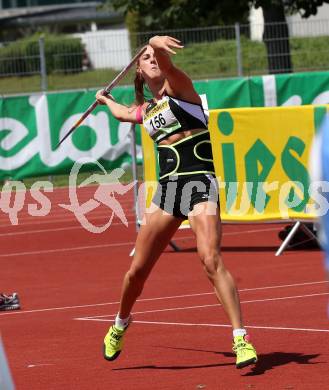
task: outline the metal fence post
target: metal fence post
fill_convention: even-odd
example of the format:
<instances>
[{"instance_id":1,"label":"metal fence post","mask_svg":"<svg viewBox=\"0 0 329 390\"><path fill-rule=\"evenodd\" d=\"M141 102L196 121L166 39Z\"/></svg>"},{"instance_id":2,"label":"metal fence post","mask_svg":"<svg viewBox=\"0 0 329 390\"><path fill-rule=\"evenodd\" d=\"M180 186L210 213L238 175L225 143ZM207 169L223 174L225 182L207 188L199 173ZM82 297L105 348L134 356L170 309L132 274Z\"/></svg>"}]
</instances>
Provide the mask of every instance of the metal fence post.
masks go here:
<instances>
[{"instance_id":1,"label":"metal fence post","mask_svg":"<svg viewBox=\"0 0 329 390\"><path fill-rule=\"evenodd\" d=\"M41 85L41 89L42 91L46 91L47 89L47 76L46 63L44 41L44 37L40 37L38 43L39 41L39 46L40 66Z\"/></svg>"},{"instance_id":2,"label":"metal fence post","mask_svg":"<svg viewBox=\"0 0 329 390\"><path fill-rule=\"evenodd\" d=\"M139 230L139 211L138 206L139 208L138 201L138 182L137 165L137 161L136 140L136 128L135 124L132 124L130 130L130 149L132 160L132 175L133 181L135 184L133 188L134 194L134 204L136 219L135 217L136 228L137 233Z\"/></svg>"},{"instance_id":3,"label":"metal fence post","mask_svg":"<svg viewBox=\"0 0 329 390\"><path fill-rule=\"evenodd\" d=\"M240 30L240 25L239 23L235 23L235 28L236 46L236 50L237 68L237 74L240 78L241 77L243 76L242 63L241 41Z\"/></svg>"}]
</instances>

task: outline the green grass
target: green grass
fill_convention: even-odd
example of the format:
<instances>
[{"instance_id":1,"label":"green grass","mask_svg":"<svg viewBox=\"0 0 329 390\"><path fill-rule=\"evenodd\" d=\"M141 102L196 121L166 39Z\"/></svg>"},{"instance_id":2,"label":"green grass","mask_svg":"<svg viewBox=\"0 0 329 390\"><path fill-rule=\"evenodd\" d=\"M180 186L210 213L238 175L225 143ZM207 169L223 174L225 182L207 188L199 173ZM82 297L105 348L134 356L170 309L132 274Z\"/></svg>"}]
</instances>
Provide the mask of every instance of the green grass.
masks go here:
<instances>
[{"instance_id":1,"label":"green grass","mask_svg":"<svg viewBox=\"0 0 329 390\"><path fill-rule=\"evenodd\" d=\"M68 75L55 74L48 75L48 80L49 90L58 90L70 88L71 89L90 88L101 87L105 86L112 80L117 76L120 71L116 71L112 69L108 69L104 70L87 71L76 74ZM133 83L134 74L131 72L122 80L121 85L128 85Z\"/></svg>"},{"instance_id":2,"label":"green grass","mask_svg":"<svg viewBox=\"0 0 329 390\"><path fill-rule=\"evenodd\" d=\"M236 55L236 40L219 40L217 41L188 45L174 57L175 63L183 68L194 80L230 77L236 77L238 73ZM290 38L291 55L294 71L298 72L310 70L327 70L329 62L329 37L314 37L310 38ZM49 91L71 89L95 88L104 86L120 72L112 69L102 70L86 71L74 74L50 74L47 79ZM244 76L267 74L267 55L264 43L252 41L242 36L241 40L243 73ZM27 76L23 77L12 77L0 78L0 94L27 93L41 90L41 81L39 76ZM121 85L127 85L133 83L134 72L132 71L122 80Z\"/></svg>"},{"instance_id":3,"label":"green grass","mask_svg":"<svg viewBox=\"0 0 329 390\"><path fill-rule=\"evenodd\" d=\"M318 37L316 38L294 38L290 40L291 51L293 66L295 70L298 69L298 71L319 70L329 70L329 37Z\"/></svg>"},{"instance_id":4,"label":"green grass","mask_svg":"<svg viewBox=\"0 0 329 390\"><path fill-rule=\"evenodd\" d=\"M184 50L179 51L174 60L177 66L181 67L194 79L201 79L232 76L237 76L237 73L235 47L235 41L217 41L210 43L202 43L186 46Z\"/></svg>"},{"instance_id":5,"label":"green grass","mask_svg":"<svg viewBox=\"0 0 329 390\"><path fill-rule=\"evenodd\" d=\"M177 54L175 61L177 65L182 67L193 79L201 79L227 77L236 77L238 74L238 69L236 53L236 42L233 40L222 40L210 43L202 43L188 46ZM263 73L267 72L267 64L266 51L264 43L254 42L242 37L241 44L242 54L243 75L249 75L253 71Z\"/></svg>"},{"instance_id":6,"label":"green grass","mask_svg":"<svg viewBox=\"0 0 329 390\"><path fill-rule=\"evenodd\" d=\"M47 76L48 91L54 91L71 89L92 88L103 87L120 72L112 69L107 70L102 70L88 71L75 74L51 74ZM21 93L28 93L41 91L41 77L37 75L32 76L0 78L0 94ZM134 75L131 73L125 78L121 84L132 84Z\"/></svg>"},{"instance_id":7,"label":"green grass","mask_svg":"<svg viewBox=\"0 0 329 390\"><path fill-rule=\"evenodd\" d=\"M238 72L236 54L236 42L233 40L222 40L210 43L204 43L188 46L177 54L175 61L181 67L194 79L216 78L237 76ZM313 38L290 38L291 56L294 71L299 72L311 70L329 70L329 37L317 37ZM244 76L267 74L267 51L264 43L252 41L242 36L241 42L242 54L242 67Z\"/></svg>"}]
</instances>

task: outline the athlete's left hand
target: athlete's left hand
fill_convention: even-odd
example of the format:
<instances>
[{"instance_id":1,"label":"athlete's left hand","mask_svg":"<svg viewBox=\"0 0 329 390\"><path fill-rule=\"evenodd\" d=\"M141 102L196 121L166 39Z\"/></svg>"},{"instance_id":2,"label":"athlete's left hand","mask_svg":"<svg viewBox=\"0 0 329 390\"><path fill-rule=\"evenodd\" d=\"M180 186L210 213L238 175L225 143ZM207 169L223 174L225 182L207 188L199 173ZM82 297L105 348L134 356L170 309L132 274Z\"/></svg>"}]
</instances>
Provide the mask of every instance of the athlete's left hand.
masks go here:
<instances>
[{"instance_id":1,"label":"athlete's left hand","mask_svg":"<svg viewBox=\"0 0 329 390\"><path fill-rule=\"evenodd\" d=\"M168 53L172 54L176 54L176 53L172 48L178 49L182 49L184 46L180 44L182 42L181 41L173 37L167 36L153 36L149 41L149 45L155 49L158 49L166 51Z\"/></svg>"},{"instance_id":2,"label":"athlete's left hand","mask_svg":"<svg viewBox=\"0 0 329 390\"><path fill-rule=\"evenodd\" d=\"M113 96L110 94L105 94L104 89L97 91L96 95L96 99L100 105L106 105L106 103L110 98L110 100L114 100Z\"/></svg>"}]
</instances>

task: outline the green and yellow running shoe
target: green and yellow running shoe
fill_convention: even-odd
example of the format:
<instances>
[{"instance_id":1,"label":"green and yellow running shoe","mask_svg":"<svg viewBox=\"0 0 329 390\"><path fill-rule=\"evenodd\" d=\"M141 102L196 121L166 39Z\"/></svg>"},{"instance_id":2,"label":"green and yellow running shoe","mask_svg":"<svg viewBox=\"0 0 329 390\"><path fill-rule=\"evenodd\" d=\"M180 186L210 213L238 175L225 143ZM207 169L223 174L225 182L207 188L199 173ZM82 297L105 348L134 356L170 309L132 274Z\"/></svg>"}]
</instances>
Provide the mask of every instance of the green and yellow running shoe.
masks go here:
<instances>
[{"instance_id":1,"label":"green and yellow running shoe","mask_svg":"<svg viewBox=\"0 0 329 390\"><path fill-rule=\"evenodd\" d=\"M120 354L123 347L123 337L128 327L122 329L117 327L114 325L112 325L109 330L104 339L104 358L109 361L112 361L116 359L119 355Z\"/></svg>"},{"instance_id":2,"label":"green and yellow running shoe","mask_svg":"<svg viewBox=\"0 0 329 390\"><path fill-rule=\"evenodd\" d=\"M233 344L233 350L236 354L236 368L240 369L241 368L245 367L251 364L254 364L258 361L256 351L252 344L249 341L248 335L244 335L246 336L238 336L234 337Z\"/></svg>"}]
</instances>

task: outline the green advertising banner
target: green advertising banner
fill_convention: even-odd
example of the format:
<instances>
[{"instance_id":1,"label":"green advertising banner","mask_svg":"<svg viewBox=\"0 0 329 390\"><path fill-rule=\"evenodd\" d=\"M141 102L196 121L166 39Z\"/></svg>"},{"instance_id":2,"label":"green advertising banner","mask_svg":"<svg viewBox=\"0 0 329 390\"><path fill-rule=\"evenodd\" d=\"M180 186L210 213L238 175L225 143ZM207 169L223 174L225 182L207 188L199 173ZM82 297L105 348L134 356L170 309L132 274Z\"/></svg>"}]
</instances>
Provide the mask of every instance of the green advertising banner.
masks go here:
<instances>
[{"instance_id":1,"label":"green advertising banner","mask_svg":"<svg viewBox=\"0 0 329 390\"><path fill-rule=\"evenodd\" d=\"M23 97L13 97L0 100L0 179L20 179L28 177L65 173L69 172L74 162L83 157L92 157L100 162L107 169L111 169L131 163L129 131L131 127L129 123L120 123L111 116L106 106L98 106L79 128L60 147L55 148L59 141L68 131L95 98L95 92L71 92L56 94L39 94ZM118 90L115 94L117 101L124 100L126 91ZM138 156L141 160L140 147L137 147ZM86 170L93 167L85 166ZM136 140L140 143L138 136Z\"/></svg>"},{"instance_id":2,"label":"green advertising banner","mask_svg":"<svg viewBox=\"0 0 329 390\"><path fill-rule=\"evenodd\" d=\"M100 105L69 138L56 150L57 143L86 109L95 100L95 91L77 91L73 92L34 94L29 96L18 96L4 97L0 99L0 181L7 178L16 179L38 176L68 173L74 162L83 157L92 157L97 160L107 169L122 167L131 163L129 131L131 127L129 123L120 123L110 115L108 108ZM207 97L209 109L249 107L293 106L311 104L329 104L329 71L297 74L220 80L199 81L194 83L197 91L200 95L205 94ZM114 99L129 106L134 100L133 87L118 87L113 92ZM140 143L140 130L137 126L137 155L139 164L142 159ZM92 170L92 165L84 168Z\"/></svg>"},{"instance_id":3,"label":"green advertising banner","mask_svg":"<svg viewBox=\"0 0 329 390\"><path fill-rule=\"evenodd\" d=\"M249 84L251 100L250 107L264 107L287 106L314 105L329 104L329 72L308 72L303 73L276 75L269 75L258 77L253 77L249 79Z\"/></svg>"}]
</instances>

